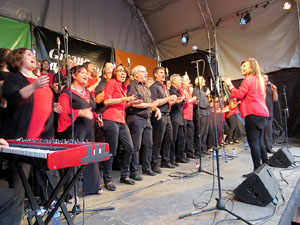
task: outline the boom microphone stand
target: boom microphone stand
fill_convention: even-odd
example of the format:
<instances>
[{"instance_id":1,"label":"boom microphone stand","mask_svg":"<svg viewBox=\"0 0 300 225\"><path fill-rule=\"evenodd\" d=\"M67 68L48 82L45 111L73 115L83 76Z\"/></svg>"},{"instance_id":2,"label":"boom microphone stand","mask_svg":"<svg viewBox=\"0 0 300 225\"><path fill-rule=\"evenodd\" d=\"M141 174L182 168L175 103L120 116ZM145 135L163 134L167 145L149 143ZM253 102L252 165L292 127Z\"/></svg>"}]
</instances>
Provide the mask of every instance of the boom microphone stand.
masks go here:
<instances>
[{"instance_id":1,"label":"boom microphone stand","mask_svg":"<svg viewBox=\"0 0 300 225\"><path fill-rule=\"evenodd\" d=\"M196 172L192 173L192 175L196 173L200 173L202 172L210 175L215 176L215 175L207 171L203 170L202 163L202 140L201 142L202 135L200 133L200 122L199 117L197 120L197 125L199 133L198 135L199 151L200 149L199 160L199 168ZM196 68L198 81L199 89L197 90L198 92L198 96L201 96L200 85L199 61L203 63L203 66L205 66L205 61L202 59L200 59L198 60L190 62L193 64L196 64ZM199 102L198 104L197 102L197 109L198 117L200 116ZM203 70L204 72L204 69ZM203 77L203 74L202 75Z\"/></svg>"},{"instance_id":2,"label":"boom microphone stand","mask_svg":"<svg viewBox=\"0 0 300 225\"><path fill-rule=\"evenodd\" d=\"M251 223L241 217L240 216L225 208L225 204L222 198L221 183L219 158L219 154L217 133L217 129L215 128L215 137L216 148L214 148L215 156L216 154L217 167L218 187L218 198L216 198L216 206L214 207L186 214L179 216L179 219L183 219L184 217L191 216L199 214L216 210L223 210L230 214L234 216L238 219L246 223L251 225ZM214 88L215 90L216 95L219 99L219 104L222 109L220 96L217 87L216 78L211 65L211 61L210 57L207 56L207 58L210 70L212 75ZM215 111L214 119L214 123L215 127L216 127L216 105L214 100L214 113Z\"/></svg>"}]
</instances>

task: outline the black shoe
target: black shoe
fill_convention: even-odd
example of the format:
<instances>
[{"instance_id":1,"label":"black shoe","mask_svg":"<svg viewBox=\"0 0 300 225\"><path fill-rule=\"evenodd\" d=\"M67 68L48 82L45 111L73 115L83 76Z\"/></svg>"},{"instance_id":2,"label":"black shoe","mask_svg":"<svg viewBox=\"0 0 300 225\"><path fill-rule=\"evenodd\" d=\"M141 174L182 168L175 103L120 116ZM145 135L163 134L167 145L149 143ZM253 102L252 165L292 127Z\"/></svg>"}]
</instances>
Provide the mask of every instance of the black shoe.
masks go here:
<instances>
[{"instance_id":1,"label":"black shoe","mask_svg":"<svg viewBox=\"0 0 300 225\"><path fill-rule=\"evenodd\" d=\"M120 179L120 183L122 183L130 185L134 185L135 183L135 181L130 179L128 177L126 178L122 178Z\"/></svg>"},{"instance_id":2,"label":"black shoe","mask_svg":"<svg viewBox=\"0 0 300 225\"><path fill-rule=\"evenodd\" d=\"M175 162L172 162L170 163L176 167L179 167L179 164Z\"/></svg>"},{"instance_id":3,"label":"black shoe","mask_svg":"<svg viewBox=\"0 0 300 225\"><path fill-rule=\"evenodd\" d=\"M131 175L130 178L136 181L142 181L143 179L144 178L139 175Z\"/></svg>"},{"instance_id":4,"label":"black shoe","mask_svg":"<svg viewBox=\"0 0 300 225\"><path fill-rule=\"evenodd\" d=\"M252 174L254 173L252 171L251 173L245 174L242 175L242 176L247 178L248 177Z\"/></svg>"},{"instance_id":5,"label":"black shoe","mask_svg":"<svg viewBox=\"0 0 300 225\"><path fill-rule=\"evenodd\" d=\"M162 170L160 168L156 167L152 169L152 171L158 174L162 174Z\"/></svg>"},{"instance_id":6,"label":"black shoe","mask_svg":"<svg viewBox=\"0 0 300 225\"><path fill-rule=\"evenodd\" d=\"M193 155L187 155L187 158L194 159L195 159L197 158Z\"/></svg>"},{"instance_id":7,"label":"black shoe","mask_svg":"<svg viewBox=\"0 0 300 225\"><path fill-rule=\"evenodd\" d=\"M110 191L116 191L116 187L112 182L110 183L105 184L105 188Z\"/></svg>"},{"instance_id":8,"label":"black shoe","mask_svg":"<svg viewBox=\"0 0 300 225\"><path fill-rule=\"evenodd\" d=\"M155 176L158 174L152 171L142 171L142 172L144 175Z\"/></svg>"},{"instance_id":9,"label":"black shoe","mask_svg":"<svg viewBox=\"0 0 300 225\"><path fill-rule=\"evenodd\" d=\"M272 149L266 149L267 153L274 154L276 152Z\"/></svg>"},{"instance_id":10,"label":"black shoe","mask_svg":"<svg viewBox=\"0 0 300 225\"><path fill-rule=\"evenodd\" d=\"M183 158L178 160L175 162L182 163L189 163L189 161L187 159Z\"/></svg>"},{"instance_id":11,"label":"black shoe","mask_svg":"<svg viewBox=\"0 0 300 225\"><path fill-rule=\"evenodd\" d=\"M166 164L161 164L161 168L175 168L175 166L170 163L164 163Z\"/></svg>"}]
</instances>

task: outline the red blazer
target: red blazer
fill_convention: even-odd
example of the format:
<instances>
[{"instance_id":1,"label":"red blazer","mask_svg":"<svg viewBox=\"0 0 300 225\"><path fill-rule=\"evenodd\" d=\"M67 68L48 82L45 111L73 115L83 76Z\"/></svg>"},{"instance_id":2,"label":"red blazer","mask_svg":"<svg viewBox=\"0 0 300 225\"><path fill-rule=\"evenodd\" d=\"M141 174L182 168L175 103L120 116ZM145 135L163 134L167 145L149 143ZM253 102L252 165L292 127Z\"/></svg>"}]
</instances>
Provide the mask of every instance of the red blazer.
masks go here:
<instances>
[{"instance_id":1,"label":"red blazer","mask_svg":"<svg viewBox=\"0 0 300 225\"><path fill-rule=\"evenodd\" d=\"M254 75L250 75L250 76L245 77L240 87L238 88L233 88L231 93L231 97L234 98L241 99L241 103L240 107L241 115L242 117L246 117L248 115L255 115L263 117L269 117L269 113L263 93L260 87L258 78Z\"/></svg>"}]
</instances>

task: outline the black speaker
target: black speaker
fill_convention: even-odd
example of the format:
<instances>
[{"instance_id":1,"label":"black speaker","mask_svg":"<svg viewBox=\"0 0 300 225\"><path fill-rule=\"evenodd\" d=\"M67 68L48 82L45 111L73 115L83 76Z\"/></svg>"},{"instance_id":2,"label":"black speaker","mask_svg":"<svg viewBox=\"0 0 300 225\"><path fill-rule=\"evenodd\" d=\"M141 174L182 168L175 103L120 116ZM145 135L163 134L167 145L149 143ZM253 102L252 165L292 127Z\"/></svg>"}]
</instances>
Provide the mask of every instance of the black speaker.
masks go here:
<instances>
[{"instance_id":1,"label":"black speaker","mask_svg":"<svg viewBox=\"0 0 300 225\"><path fill-rule=\"evenodd\" d=\"M276 151L270 159L269 157L269 160L270 166L282 168L286 168L290 166L293 162L294 164L294 160L293 156L288 149L289 148L283 147L285 148L280 148L277 152Z\"/></svg>"},{"instance_id":2,"label":"black speaker","mask_svg":"<svg viewBox=\"0 0 300 225\"><path fill-rule=\"evenodd\" d=\"M279 183L271 171L268 165L264 164L261 166L248 176L246 180L241 183L234 191L234 194L240 199L246 203L261 206L265 206L269 204L276 196L279 189Z\"/></svg>"}]
</instances>

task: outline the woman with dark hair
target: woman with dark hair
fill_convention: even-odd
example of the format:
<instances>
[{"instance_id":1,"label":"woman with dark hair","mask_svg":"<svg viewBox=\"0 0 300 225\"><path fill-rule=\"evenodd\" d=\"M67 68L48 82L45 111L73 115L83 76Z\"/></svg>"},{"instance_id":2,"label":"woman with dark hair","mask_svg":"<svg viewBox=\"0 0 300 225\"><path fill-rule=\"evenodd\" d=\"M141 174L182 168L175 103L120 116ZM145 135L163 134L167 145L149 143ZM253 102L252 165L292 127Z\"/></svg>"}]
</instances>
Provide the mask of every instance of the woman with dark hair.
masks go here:
<instances>
[{"instance_id":1,"label":"woman with dark hair","mask_svg":"<svg viewBox=\"0 0 300 225\"><path fill-rule=\"evenodd\" d=\"M71 69L72 79L71 89L72 95L72 109L74 117L74 139L94 141L94 119L99 120L99 116L95 112L96 106L92 96L89 91L85 88L87 84L88 77L86 68L83 66L76 66ZM70 115L71 111L70 102L70 88L65 88L59 98L59 102L62 108L62 111L59 116L58 125L58 132L61 132L60 138L72 139L72 131L71 127L72 123ZM102 192L100 185L100 175L98 163L94 163L92 164L88 164L87 167L83 173L83 195L94 194L101 194Z\"/></svg>"},{"instance_id":2,"label":"woman with dark hair","mask_svg":"<svg viewBox=\"0 0 300 225\"><path fill-rule=\"evenodd\" d=\"M87 90L89 90L93 96L94 98L95 96L95 92L96 88L101 80L99 76L98 75L97 71L96 71L94 66L91 62L87 62L82 65L86 67L88 74L88 79Z\"/></svg>"},{"instance_id":3,"label":"woman with dark hair","mask_svg":"<svg viewBox=\"0 0 300 225\"><path fill-rule=\"evenodd\" d=\"M40 74L43 75L48 75L49 77L49 84L52 84L53 82L53 80L54 74L50 73L50 66L48 60L42 60L40 66Z\"/></svg>"},{"instance_id":4,"label":"woman with dark hair","mask_svg":"<svg viewBox=\"0 0 300 225\"><path fill-rule=\"evenodd\" d=\"M245 126L247 139L250 147L252 159L254 166L254 171L263 163L269 164L266 150L264 144L264 139L263 132L269 113L265 100L266 96L264 81L261 74L259 65L255 58L250 58L245 60L241 64L240 70L243 76L245 76L244 80L239 88L234 88L233 84L232 84L230 79L226 79L225 82L231 92L231 97L234 98L241 99L240 112L241 110L241 116L245 118ZM246 174L242 176L247 176L250 174Z\"/></svg>"},{"instance_id":5,"label":"woman with dark hair","mask_svg":"<svg viewBox=\"0 0 300 225\"><path fill-rule=\"evenodd\" d=\"M135 99L134 96L127 97L127 82L125 81L129 79L129 73L127 69L121 64L113 70L112 79L107 82L104 93L105 93L103 101L106 108L103 114L104 130L107 143L108 141L111 156L109 160L103 162L103 175L105 186L109 191L115 191L116 189L115 185L112 182L112 164L118 145L119 140L124 148L124 152L122 153L121 174L120 182L131 185L135 184L135 182L129 178L129 169L131 158L133 151L133 145L129 129L126 123L125 118L125 109L127 104Z\"/></svg>"},{"instance_id":6,"label":"woman with dark hair","mask_svg":"<svg viewBox=\"0 0 300 225\"><path fill-rule=\"evenodd\" d=\"M3 87L3 95L7 100L7 116L3 128L1 132L3 137L7 139L25 138L34 139L49 139L53 138L53 94L49 86L49 80L48 76L40 76L39 78L33 74L33 71L36 67L36 59L31 50L24 48L19 48L10 53L7 58L8 69L13 72L15 72L6 78ZM11 165L10 187L23 190L22 182L16 170L15 166ZM23 163L22 167L27 178L31 168L31 165Z\"/></svg>"}]
</instances>

